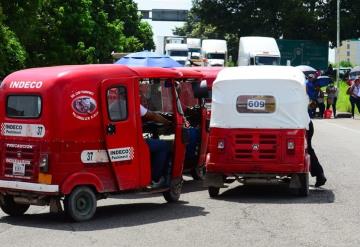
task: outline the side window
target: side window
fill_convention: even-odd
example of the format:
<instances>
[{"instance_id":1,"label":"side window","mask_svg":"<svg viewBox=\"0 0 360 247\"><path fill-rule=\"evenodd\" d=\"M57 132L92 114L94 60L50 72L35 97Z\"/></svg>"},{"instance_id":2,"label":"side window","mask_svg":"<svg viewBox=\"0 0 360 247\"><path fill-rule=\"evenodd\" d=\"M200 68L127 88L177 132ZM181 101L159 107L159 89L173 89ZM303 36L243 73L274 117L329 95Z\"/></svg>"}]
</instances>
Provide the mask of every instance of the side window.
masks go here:
<instances>
[{"instance_id":1,"label":"side window","mask_svg":"<svg viewBox=\"0 0 360 247\"><path fill-rule=\"evenodd\" d=\"M128 115L128 101L126 87L122 86L117 86L119 87L114 87L107 90L107 97L108 111L109 117L111 121L122 121L127 119Z\"/></svg>"}]
</instances>

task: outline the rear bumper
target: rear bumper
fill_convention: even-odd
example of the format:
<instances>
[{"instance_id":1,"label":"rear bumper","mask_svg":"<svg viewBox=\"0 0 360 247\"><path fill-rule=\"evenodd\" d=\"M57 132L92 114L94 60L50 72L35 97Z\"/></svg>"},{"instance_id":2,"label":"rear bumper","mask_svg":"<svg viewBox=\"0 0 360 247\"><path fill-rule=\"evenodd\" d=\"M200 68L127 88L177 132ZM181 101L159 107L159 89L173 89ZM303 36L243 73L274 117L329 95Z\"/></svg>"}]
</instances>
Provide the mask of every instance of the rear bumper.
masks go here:
<instances>
[{"instance_id":1,"label":"rear bumper","mask_svg":"<svg viewBox=\"0 0 360 247\"><path fill-rule=\"evenodd\" d=\"M263 173L270 174L277 174L279 175L284 174L301 173L305 173L309 171L309 168L306 162L298 164L261 164L263 165L256 164L240 164L228 163L224 164L220 163L212 163L208 162L206 168L207 172L213 173L232 174L259 174Z\"/></svg>"},{"instance_id":2,"label":"rear bumper","mask_svg":"<svg viewBox=\"0 0 360 247\"><path fill-rule=\"evenodd\" d=\"M23 182L18 181L14 181L0 180L0 191L9 190L27 191L31 192L48 193L55 194L59 192L59 186L57 185L51 185L35 183Z\"/></svg>"}]
</instances>

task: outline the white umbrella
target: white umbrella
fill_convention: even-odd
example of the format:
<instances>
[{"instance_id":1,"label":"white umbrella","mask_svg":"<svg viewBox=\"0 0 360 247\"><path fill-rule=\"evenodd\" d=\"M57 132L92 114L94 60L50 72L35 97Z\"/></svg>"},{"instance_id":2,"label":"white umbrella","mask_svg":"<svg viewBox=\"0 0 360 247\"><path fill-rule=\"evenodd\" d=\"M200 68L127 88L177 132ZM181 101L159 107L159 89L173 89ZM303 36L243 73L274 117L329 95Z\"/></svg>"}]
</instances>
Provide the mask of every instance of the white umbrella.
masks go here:
<instances>
[{"instance_id":1,"label":"white umbrella","mask_svg":"<svg viewBox=\"0 0 360 247\"><path fill-rule=\"evenodd\" d=\"M355 72L359 72L360 70L360 66L355 66L357 67L352 68L350 72L350 73Z\"/></svg>"},{"instance_id":2,"label":"white umbrella","mask_svg":"<svg viewBox=\"0 0 360 247\"><path fill-rule=\"evenodd\" d=\"M298 66L295 67L299 69L303 72L316 72L316 68L315 70L313 67L306 65L300 65Z\"/></svg>"}]
</instances>

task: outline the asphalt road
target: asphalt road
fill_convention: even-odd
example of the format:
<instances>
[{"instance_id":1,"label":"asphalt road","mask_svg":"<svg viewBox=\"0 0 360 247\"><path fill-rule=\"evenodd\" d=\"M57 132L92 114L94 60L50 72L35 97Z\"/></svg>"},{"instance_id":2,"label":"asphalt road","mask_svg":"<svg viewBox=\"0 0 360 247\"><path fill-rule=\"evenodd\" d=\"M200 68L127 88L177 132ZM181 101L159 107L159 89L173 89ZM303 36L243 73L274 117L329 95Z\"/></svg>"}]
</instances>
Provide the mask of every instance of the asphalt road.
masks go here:
<instances>
[{"instance_id":1,"label":"asphalt road","mask_svg":"<svg viewBox=\"0 0 360 247\"><path fill-rule=\"evenodd\" d=\"M290 195L286 187L279 185L240 186L236 183L228 189L222 191L218 199L210 199L207 192L200 183L186 177L181 201L176 204L167 204L161 196L152 196L145 198L135 198L131 197L119 199L109 199L100 201L97 213L93 220L85 223L68 223L61 214L50 214L47 207L31 207L27 214L20 218L10 218L0 211L0 246L126 246L163 246L167 247L184 246L322 246L360 246L360 118L354 119L315 120L314 146L328 178L327 184L321 189L311 188L308 198L300 198ZM311 177L310 184L314 184L315 180Z\"/></svg>"}]
</instances>

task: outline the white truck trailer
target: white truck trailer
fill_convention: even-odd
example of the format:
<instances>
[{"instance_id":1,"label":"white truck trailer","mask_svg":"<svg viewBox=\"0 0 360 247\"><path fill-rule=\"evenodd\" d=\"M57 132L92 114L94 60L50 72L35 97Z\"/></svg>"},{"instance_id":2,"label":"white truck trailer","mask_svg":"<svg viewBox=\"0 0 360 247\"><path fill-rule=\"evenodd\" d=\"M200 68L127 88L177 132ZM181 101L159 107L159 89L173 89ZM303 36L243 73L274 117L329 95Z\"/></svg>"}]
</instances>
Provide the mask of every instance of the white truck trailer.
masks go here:
<instances>
[{"instance_id":1,"label":"white truck trailer","mask_svg":"<svg viewBox=\"0 0 360 247\"><path fill-rule=\"evenodd\" d=\"M224 67L227 60L227 44L226 40L210 39L204 39L202 42L202 54L205 60L205 66L211 67L215 66L219 66Z\"/></svg>"},{"instance_id":2,"label":"white truck trailer","mask_svg":"<svg viewBox=\"0 0 360 247\"><path fill-rule=\"evenodd\" d=\"M270 37L250 36L245 37L241 37L239 41L239 47L238 64L239 66L258 65L280 65L280 52L277 44L275 39Z\"/></svg>"}]
</instances>

